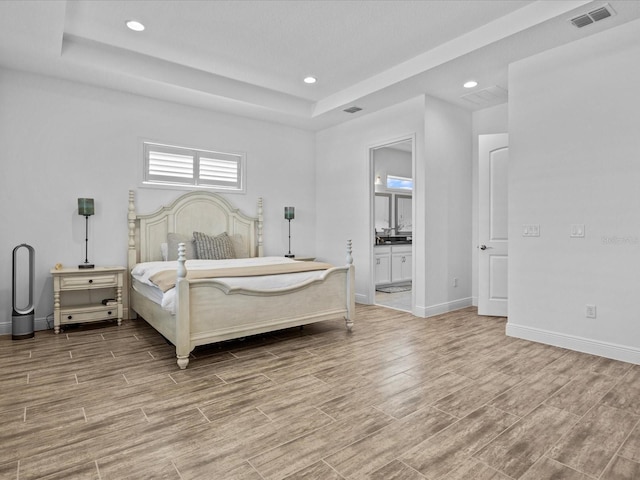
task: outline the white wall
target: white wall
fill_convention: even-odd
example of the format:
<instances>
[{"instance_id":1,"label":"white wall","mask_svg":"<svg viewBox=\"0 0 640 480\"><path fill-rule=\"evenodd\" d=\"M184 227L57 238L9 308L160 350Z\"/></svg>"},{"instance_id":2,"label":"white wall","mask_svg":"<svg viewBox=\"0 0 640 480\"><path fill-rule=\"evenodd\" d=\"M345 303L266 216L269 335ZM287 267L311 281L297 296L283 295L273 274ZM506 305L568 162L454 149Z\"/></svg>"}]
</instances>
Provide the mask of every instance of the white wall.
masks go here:
<instances>
[{"instance_id":1,"label":"white wall","mask_svg":"<svg viewBox=\"0 0 640 480\"><path fill-rule=\"evenodd\" d=\"M472 301L473 305L477 306L478 291L478 252L477 245L479 244L478 233L478 184L479 180L478 173L479 158L478 145L478 139L479 135L489 134L508 133L508 105L505 103L500 105L479 110L472 113L472 137L473 143L472 160L472 237L471 256L472 278Z\"/></svg>"},{"instance_id":2,"label":"white wall","mask_svg":"<svg viewBox=\"0 0 640 480\"><path fill-rule=\"evenodd\" d=\"M346 123L318 132L316 138L316 188L317 234L316 249L318 256L327 261L338 264L344 263L346 240L352 239L354 261L356 268L356 300L363 303L373 303L373 297L370 289L373 247L373 226L370 222L370 208L373 192L373 173L370 169L369 149L389 142L408 138L416 134L416 155L418 159L422 158L424 101L419 97L384 110L358 117ZM424 283L423 279L417 279L417 283Z\"/></svg>"},{"instance_id":3,"label":"white wall","mask_svg":"<svg viewBox=\"0 0 640 480\"><path fill-rule=\"evenodd\" d=\"M431 316L471 304L471 164L472 150L470 113L434 98L422 97L317 133L317 247L318 254L335 263L344 258L341 235L353 240L356 275L357 300L364 303L372 303L373 228L370 224L370 205L373 188L373 174L370 170L369 148L414 135L416 164L414 179L415 218L413 236L415 315ZM458 278L458 287L453 287L453 278Z\"/></svg>"},{"instance_id":4,"label":"white wall","mask_svg":"<svg viewBox=\"0 0 640 480\"><path fill-rule=\"evenodd\" d=\"M510 245L508 334L629 361L640 363L640 325L637 300L640 289L640 224L638 210L640 203L640 141L638 117L640 110L640 64L639 21L634 21L511 65L509 76L510 191L509 228ZM520 229L524 223L540 224L540 238L523 238ZM569 238L571 224L585 224L586 238ZM597 319L585 318L585 304L597 305Z\"/></svg>"},{"instance_id":5,"label":"white wall","mask_svg":"<svg viewBox=\"0 0 640 480\"><path fill-rule=\"evenodd\" d=\"M77 197L90 197L96 200L96 215L90 218L89 260L99 265L126 264L128 189L136 189L138 212L147 213L179 196L183 191L142 188L138 186L142 138L198 148L247 152L247 194L226 194L230 201L252 215L258 196L265 198L265 254L280 255L287 251L287 224L282 214L284 205L296 206L296 218L292 224L292 251L298 255L313 255L336 264L344 262L346 239L353 239L358 301L372 302L370 287L373 247L369 222L373 183L369 154L370 147L414 136L416 163L416 217L423 220L414 228L414 265L420 266L415 275L416 315L427 316L464 306L470 297L471 165L471 114L436 99L420 97L314 134L310 132L266 122L204 110L42 76L0 69L0 158L4 172L0 178L1 224L6 226L1 240L0 275L0 335L11 332L11 249L22 242L32 244L36 250L35 300L37 328L45 328L44 318L52 313L52 285L49 269L57 263L73 266L84 261L84 218L77 215ZM451 287L452 278L459 278L459 287Z\"/></svg>"},{"instance_id":6,"label":"white wall","mask_svg":"<svg viewBox=\"0 0 640 480\"><path fill-rule=\"evenodd\" d=\"M416 312L422 316L431 316L471 305L471 270L472 144L471 113L435 98L427 96L425 100L425 144L424 163L419 165L416 177L423 182L424 187L418 188L417 204L427 206L423 211L424 243L418 248L424 248L426 288L426 299L421 311ZM457 286L452 285L457 278Z\"/></svg>"},{"instance_id":7,"label":"white wall","mask_svg":"<svg viewBox=\"0 0 640 480\"><path fill-rule=\"evenodd\" d=\"M89 260L99 265L126 264L127 230L127 197L129 188L137 191L139 212L148 213L180 195L182 191L138 188L141 138L206 149L240 151L247 153L247 193L224 195L234 204L250 215L255 215L257 198L264 197L265 219L265 254L281 255L287 252L287 223L283 217L283 206L296 206L296 218L292 224L292 251L315 255L315 141L313 133L265 122L198 109L50 78L0 69L0 160L2 167L0 178L0 223L3 227L0 244L0 334L11 333L11 250L20 243L29 243L36 249L35 294L36 318L41 321L53 311L52 286L49 270L56 263L74 266L84 261L84 217L77 216L77 197L92 197L96 203L96 215L90 218Z\"/></svg>"}]
</instances>

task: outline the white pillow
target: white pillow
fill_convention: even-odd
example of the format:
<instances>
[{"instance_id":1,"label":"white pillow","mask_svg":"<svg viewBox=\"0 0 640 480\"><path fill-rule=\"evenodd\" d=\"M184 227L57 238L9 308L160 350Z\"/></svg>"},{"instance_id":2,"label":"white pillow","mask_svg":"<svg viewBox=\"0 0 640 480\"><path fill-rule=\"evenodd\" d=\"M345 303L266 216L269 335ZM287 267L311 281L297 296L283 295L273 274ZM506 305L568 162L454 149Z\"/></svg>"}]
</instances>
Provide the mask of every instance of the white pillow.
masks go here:
<instances>
[{"instance_id":1,"label":"white pillow","mask_svg":"<svg viewBox=\"0 0 640 480\"><path fill-rule=\"evenodd\" d=\"M235 253L235 258L249 258L249 252L244 241L244 238L239 234L235 234L231 236L232 243Z\"/></svg>"},{"instance_id":2,"label":"white pillow","mask_svg":"<svg viewBox=\"0 0 640 480\"><path fill-rule=\"evenodd\" d=\"M167 258L170 262L178 259L178 243L185 243L185 255L187 260L196 259L198 258L193 237L189 235L174 233L170 233L167 235L168 245L168 253Z\"/></svg>"}]
</instances>

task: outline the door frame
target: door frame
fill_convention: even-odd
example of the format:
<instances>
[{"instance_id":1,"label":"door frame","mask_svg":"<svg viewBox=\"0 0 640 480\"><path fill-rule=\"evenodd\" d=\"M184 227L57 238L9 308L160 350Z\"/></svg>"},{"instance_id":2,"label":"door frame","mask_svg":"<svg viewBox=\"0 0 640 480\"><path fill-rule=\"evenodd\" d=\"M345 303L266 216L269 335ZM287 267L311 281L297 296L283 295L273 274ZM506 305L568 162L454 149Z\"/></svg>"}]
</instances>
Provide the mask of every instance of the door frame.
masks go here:
<instances>
[{"instance_id":1,"label":"door frame","mask_svg":"<svg viewBox=\"0 0 640 480\"><path fill-rule=\"evenodd\" d=\"M375 252L374 248L375 242L375 211L374 207L375 197L375 159L374 154L376 150L394 145L398 143L409 141L411 142L411 168L413 181L412 204L412 222L413 228L415 231L416 214L415 193L417 189L416 168L416 132L399 136L371 145L368 149L368 174L367 178L368 186L366 190L368 192L369 212L369 220L368 224L369 230L369 263L370 269L368 293L368 304L375 305L375 268L374 264L375 256ZM416 267L416 255L412 255L412 285L415 285ZM411 311L415 311L415 291L412 287L411 304Z\"/></svg>"}]
</instances>

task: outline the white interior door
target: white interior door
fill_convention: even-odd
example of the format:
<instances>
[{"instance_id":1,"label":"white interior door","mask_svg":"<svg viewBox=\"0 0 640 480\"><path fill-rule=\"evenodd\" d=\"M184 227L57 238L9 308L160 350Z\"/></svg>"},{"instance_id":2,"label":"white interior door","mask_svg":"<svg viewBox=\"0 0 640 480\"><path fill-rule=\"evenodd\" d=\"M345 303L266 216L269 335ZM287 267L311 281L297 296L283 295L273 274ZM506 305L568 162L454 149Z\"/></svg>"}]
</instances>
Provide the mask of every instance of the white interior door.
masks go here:
<instances>
[{"instance_id":1,"label":"white interior door","mask_svg":"<svg viewBox=\"0 0 640 480\"><path fill-rule=\"evenodd\" d=\"M478 311L479 315L507 316L508 308L508 284L507 280L508 262L508 134L503 134L479 135L479 203L478 284Z\"/></svg>"}]
</instances>

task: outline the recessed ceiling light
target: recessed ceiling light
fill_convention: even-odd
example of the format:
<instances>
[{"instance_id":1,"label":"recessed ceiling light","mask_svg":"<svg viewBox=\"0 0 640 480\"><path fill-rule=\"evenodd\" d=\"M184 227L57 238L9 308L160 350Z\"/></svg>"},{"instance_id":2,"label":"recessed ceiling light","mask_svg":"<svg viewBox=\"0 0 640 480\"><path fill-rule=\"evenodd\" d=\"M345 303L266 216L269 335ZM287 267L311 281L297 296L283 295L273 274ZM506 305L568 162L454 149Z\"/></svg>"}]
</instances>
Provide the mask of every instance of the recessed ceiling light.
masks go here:
<instances>
[{"instance_id":1,"label":"recessed ceiling light","mask_svg":"<svg viewBox=\"0 0 640 480\"><path fill-rule=\"evenodd\" d=\"M308 84L312 84L316 83L317 79L315 77L311 76L306 76L303 81Z\"/></svg>"},{"instance_id":2,"label":"recessed ceiling light","mask_svg":"<svg viewBox=\"0 0 640 480\"><path fill-rule=\"evenodd\" d=\"M477 86L478 84L478 82L473 80L469 81L467 81L467 82L463 84L464 88L473 88Z\"/></svg>"},{"instance_id":3,"label":"recessed ceiling light","mask_svg":"<svg viewBox=\"0 0 640 480\"><path fill-rule=\"evenodd\" d=\"M135 20L130 20L126 22L126 26L130 29L137 32L143 31L146 27L141 23Z\"/></svg>"}]
</instances>

